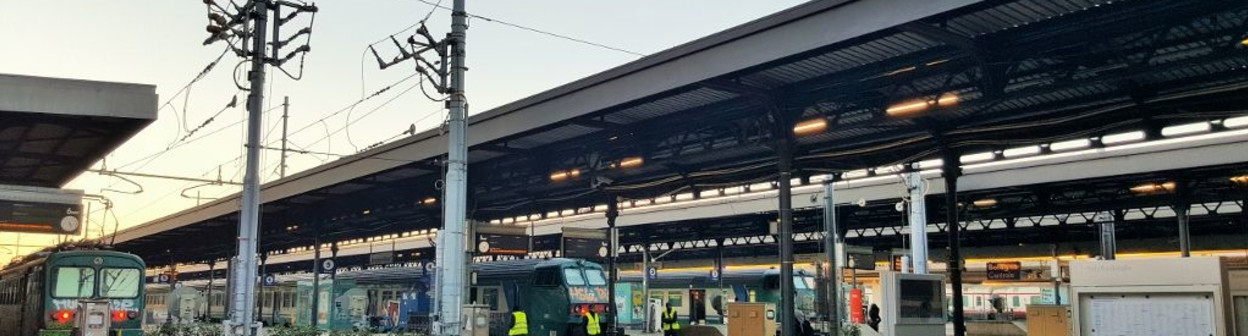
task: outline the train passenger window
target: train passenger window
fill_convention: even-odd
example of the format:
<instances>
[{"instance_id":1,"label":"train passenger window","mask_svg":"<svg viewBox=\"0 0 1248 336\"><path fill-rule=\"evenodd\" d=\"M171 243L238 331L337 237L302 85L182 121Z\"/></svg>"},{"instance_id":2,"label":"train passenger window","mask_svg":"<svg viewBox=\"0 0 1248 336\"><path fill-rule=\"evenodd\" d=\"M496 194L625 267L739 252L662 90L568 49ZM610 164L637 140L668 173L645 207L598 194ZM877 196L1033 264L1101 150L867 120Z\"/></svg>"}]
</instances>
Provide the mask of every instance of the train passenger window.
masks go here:
<instances>
[{"instance_id":1,"label":"train passenger window","mask_svg":"<svg viewBox=\"0 0 1248 336\"><path fill-rule=\"evenodd\" d=\"M1012 306L1015 307L1021 307L1020 303L1020 299L1018 296L1014 296L1013 298L1012 296Z\"/></svg>"},{"instance_id":2,"label":"train passenger window","mask_svg":"<svg viewBox=\"0 0 1248 336\"><path fill-rule=\"evenodd\" d=\"M106 268L102 272L101 291L100 295L105 298L133 298L138 295L141 284L142 275L140 270L136 269L128 269Z\"/></svg>"},{"instance_id":3,"label":"train passenger window","mask_svg":"<svg viewBox=\"0 0 1248 336\"><path fill-rule=\"evenodd\" d=\"M606 279L602 271L597 269L586 269L585 272L586 277L590 285L599 286L607 285Z\"/></svg>"},{"instance_id":4,"label":"train passenger window","mask_svg":"<svg viewBox=\"0 0 1248 336\"><path fill-rule=\"evenodd\" d=\"M489 306L491 311L499 311L499 288L483 288L482 291L483 303Z\"/></svg>"},{"instance_id":5,"label":"train passenger window","mask_svg":"<svg viewBox=\"0 0 1248 336\"><path fill-rule=\"evenodd\" d=\"M582 274L581 270L573 268L568 268L563 270L565 280L568 285L577 286L581 286L586 284L586 280Z\"/></svg>"},{"instance_id":6,"label":"train passenger window","mask_svg":"<svg viewBox=\"0 0 1248 336\"><path fill-rule=\"evenodd\" d=\"M975 306L978 307L983 306L983 297L981 297L977 296L975 299Z\"/></svg>"},{"instance_id":7,"label":"train passenger window","mask_svg":"<svg viewBox=\"0 0 1248 336\"><path fill-rule=\"evenodd\" d=\"M667 303L670 303L672 307L681 307L683 304L683 297L682 292L676 291L668 292L668 298Z\"/></svg>"},{"instance_id":8,"label":"train passenger window","mask_svg":"<svg viewBox=\"0 0 1248 336\"><path fill-rule=\"evenodd\" d=\"M557 268L540 268L535 271L534 276L534 286L561 286L559 271Z\"/></svg>"},{"instance_id":9,"label":"train passenger window","mask_svg":"<svg viewBox=\"0 0 1248 336\"><path fill-rule=\"evenodd\" d=\"M95 289L95 281L96 277L94 269L85 267L59 267L56 272L55 284L53 296L59 298L83 298L92 296Z\"/></svg>"}]
</instances>

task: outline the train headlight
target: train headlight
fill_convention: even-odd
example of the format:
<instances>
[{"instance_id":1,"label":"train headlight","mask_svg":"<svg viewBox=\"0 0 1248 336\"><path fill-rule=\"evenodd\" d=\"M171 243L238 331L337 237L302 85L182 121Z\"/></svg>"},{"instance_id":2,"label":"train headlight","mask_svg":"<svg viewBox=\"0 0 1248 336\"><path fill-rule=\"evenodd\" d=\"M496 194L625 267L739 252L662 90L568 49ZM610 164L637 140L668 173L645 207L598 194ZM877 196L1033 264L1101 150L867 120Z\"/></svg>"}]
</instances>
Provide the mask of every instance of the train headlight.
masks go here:
<instances>
[{"instance_id":1,"label":"train headlight","mask_svg":"<svg viewBox=\"0 0 1248 336\"><path fill-rule=\"evenodd\" d=\"M66 323L72 320L74 316L74 312L71 310L60 310L52 313L50 317L54 320L58 321L60 323Z\"/></svg>"}]
</instances>

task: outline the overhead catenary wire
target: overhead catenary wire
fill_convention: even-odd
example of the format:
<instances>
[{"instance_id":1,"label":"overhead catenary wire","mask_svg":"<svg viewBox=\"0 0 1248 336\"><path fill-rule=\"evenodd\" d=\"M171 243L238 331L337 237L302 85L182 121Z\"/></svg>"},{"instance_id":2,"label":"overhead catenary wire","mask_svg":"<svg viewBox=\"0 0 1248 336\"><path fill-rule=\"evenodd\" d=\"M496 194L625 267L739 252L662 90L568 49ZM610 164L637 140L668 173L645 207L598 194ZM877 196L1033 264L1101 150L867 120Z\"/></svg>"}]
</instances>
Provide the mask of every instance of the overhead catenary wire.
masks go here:
<instances>
[{"instance_id":1,"label":"overhead catenary wire","mask_svg":"<svg viewBox=\"0 0 1248 336\"><path fill-rule=\"evenodd\" d=\"M471 13L465 13L469 17L510 27L539 34L566 40L591 46L622 53L643 57L648 56L641 53L607 45L565 35L500 20ZM438 9L451 10L451 9L440 4L440 1L436 3L426 0L415 0Z\"/></svg>"}]
</instances>

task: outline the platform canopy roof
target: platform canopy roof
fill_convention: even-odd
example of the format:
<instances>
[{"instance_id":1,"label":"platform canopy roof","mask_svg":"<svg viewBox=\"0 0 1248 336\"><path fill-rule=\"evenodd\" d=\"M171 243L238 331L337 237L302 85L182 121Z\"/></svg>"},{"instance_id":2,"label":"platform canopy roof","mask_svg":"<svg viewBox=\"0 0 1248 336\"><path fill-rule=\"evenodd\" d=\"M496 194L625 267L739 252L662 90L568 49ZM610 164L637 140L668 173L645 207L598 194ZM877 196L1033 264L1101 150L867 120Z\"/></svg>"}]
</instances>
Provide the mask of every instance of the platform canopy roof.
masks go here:
<instances>
[{"instance_id":1,"label":"platform canopy roof","mask_svg":"<svg viewBox=\"0 0 1248 336\"><path fill-rule=\"evenodd\" d=\"M940 158L942 148L965 153L991 152L1070 139L1087 139L1130 130L1143 130L1146 138L1159 137L1163 127L1242 114L1248 84L1247 3L1240 1L1188 0L1161 1L1039 0L989 1L963 0L825 0L806 3L473 116L469 122L469 218L485 220L582 208L597 209L611 193L629 199L681 194L776 180L776 142L797 131L795 165L799 177ZM264 185L262 248L273 250L309 245L314 236L338 241L439 227L440 200L437 187L447 140L434 129ZM148 255L176 250L194 258L214 259L232 255L238 208L237 194L120 232L115 239L119 248ZM192 237L203 244L181 244Z\"/></svg>"},{"instance_id":2,"label":"platform canopy roof","mask_svg":"<svg viewBox=\"0 0 1248 336\"><path fill-rule=\"evenodd\" d=\"M56 188L63 186L156 119L157 113L157 96L153 85L119 83L0 74L0 184Z\"/></svg>"}]
</instances>

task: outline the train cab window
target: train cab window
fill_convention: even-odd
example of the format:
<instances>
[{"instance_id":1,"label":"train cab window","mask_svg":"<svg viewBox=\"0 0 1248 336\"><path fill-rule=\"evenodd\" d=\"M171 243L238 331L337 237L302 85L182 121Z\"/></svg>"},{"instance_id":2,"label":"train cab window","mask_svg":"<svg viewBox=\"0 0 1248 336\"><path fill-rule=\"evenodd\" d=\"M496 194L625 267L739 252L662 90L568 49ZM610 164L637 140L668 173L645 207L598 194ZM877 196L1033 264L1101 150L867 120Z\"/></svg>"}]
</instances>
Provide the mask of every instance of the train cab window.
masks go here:
<instances>
[{"instance_id":1,"label":"train cab window","mask_svg":"<svg viewBox=\"0 0 1248 336\"><path fill-rule=\"evenodd\" d=\"M563 270L564 278L567 284L571 286L582 286L586 284L586 280L582 274L581 270L573 268L568 268Z\"/></svg>"},{"instance_id":2,"label":"train cab window","mask_svg":"<svg viewBox=\"0 0 1248 336\"><path fill-rule=\"evenodd\" d=\"M779 289L779 276L775 275L768 275L763 277L764 288L768 290L774 290Z\"/></svg>"},{"instance_id":3,"label":"train cab window","mask_svg":"<svg viewBox=\"0 0 1248 336\"><path fill-rule=\"evenodd\" d=\"M535 271L534 276L534 286L556 287L561 285L561 279L558 268L540 268Z\"/></svg>"},{"instance_id":4,"label":"train cab window","mask_svg":"<svg viewBox=\"0 0 1248 336\"><path fill-rule=\"evenodd\" d=\"M91 297L95 290L95 283L96 275L94 269L85 267L59 267L55 273L56 275L53 296L59 298L82 298Z\"/></svg>"},{"instance_id":5,"label":"train cab window","mask_svg":"<svg viewBox=\"0 0 1248 336\"><path fill-rule=\"evenodd\" d=\"M597 269L586 269L585 274L589 285L598 286L602 286L607 285L606 279L602 271Z\"/></svg>"},{"instance_id":6,"label":"train cab window","mask_svg":"<svg viewBox=\"0 0 1248 336\"><path fill-rule=\"evenodd\" d=\"M137 269L119 268L106 268L102 270L101 291L100 295L105 298L133 298L138 296L140 288L142 276L141 271Z\"/></svg>"}]
</instances>

